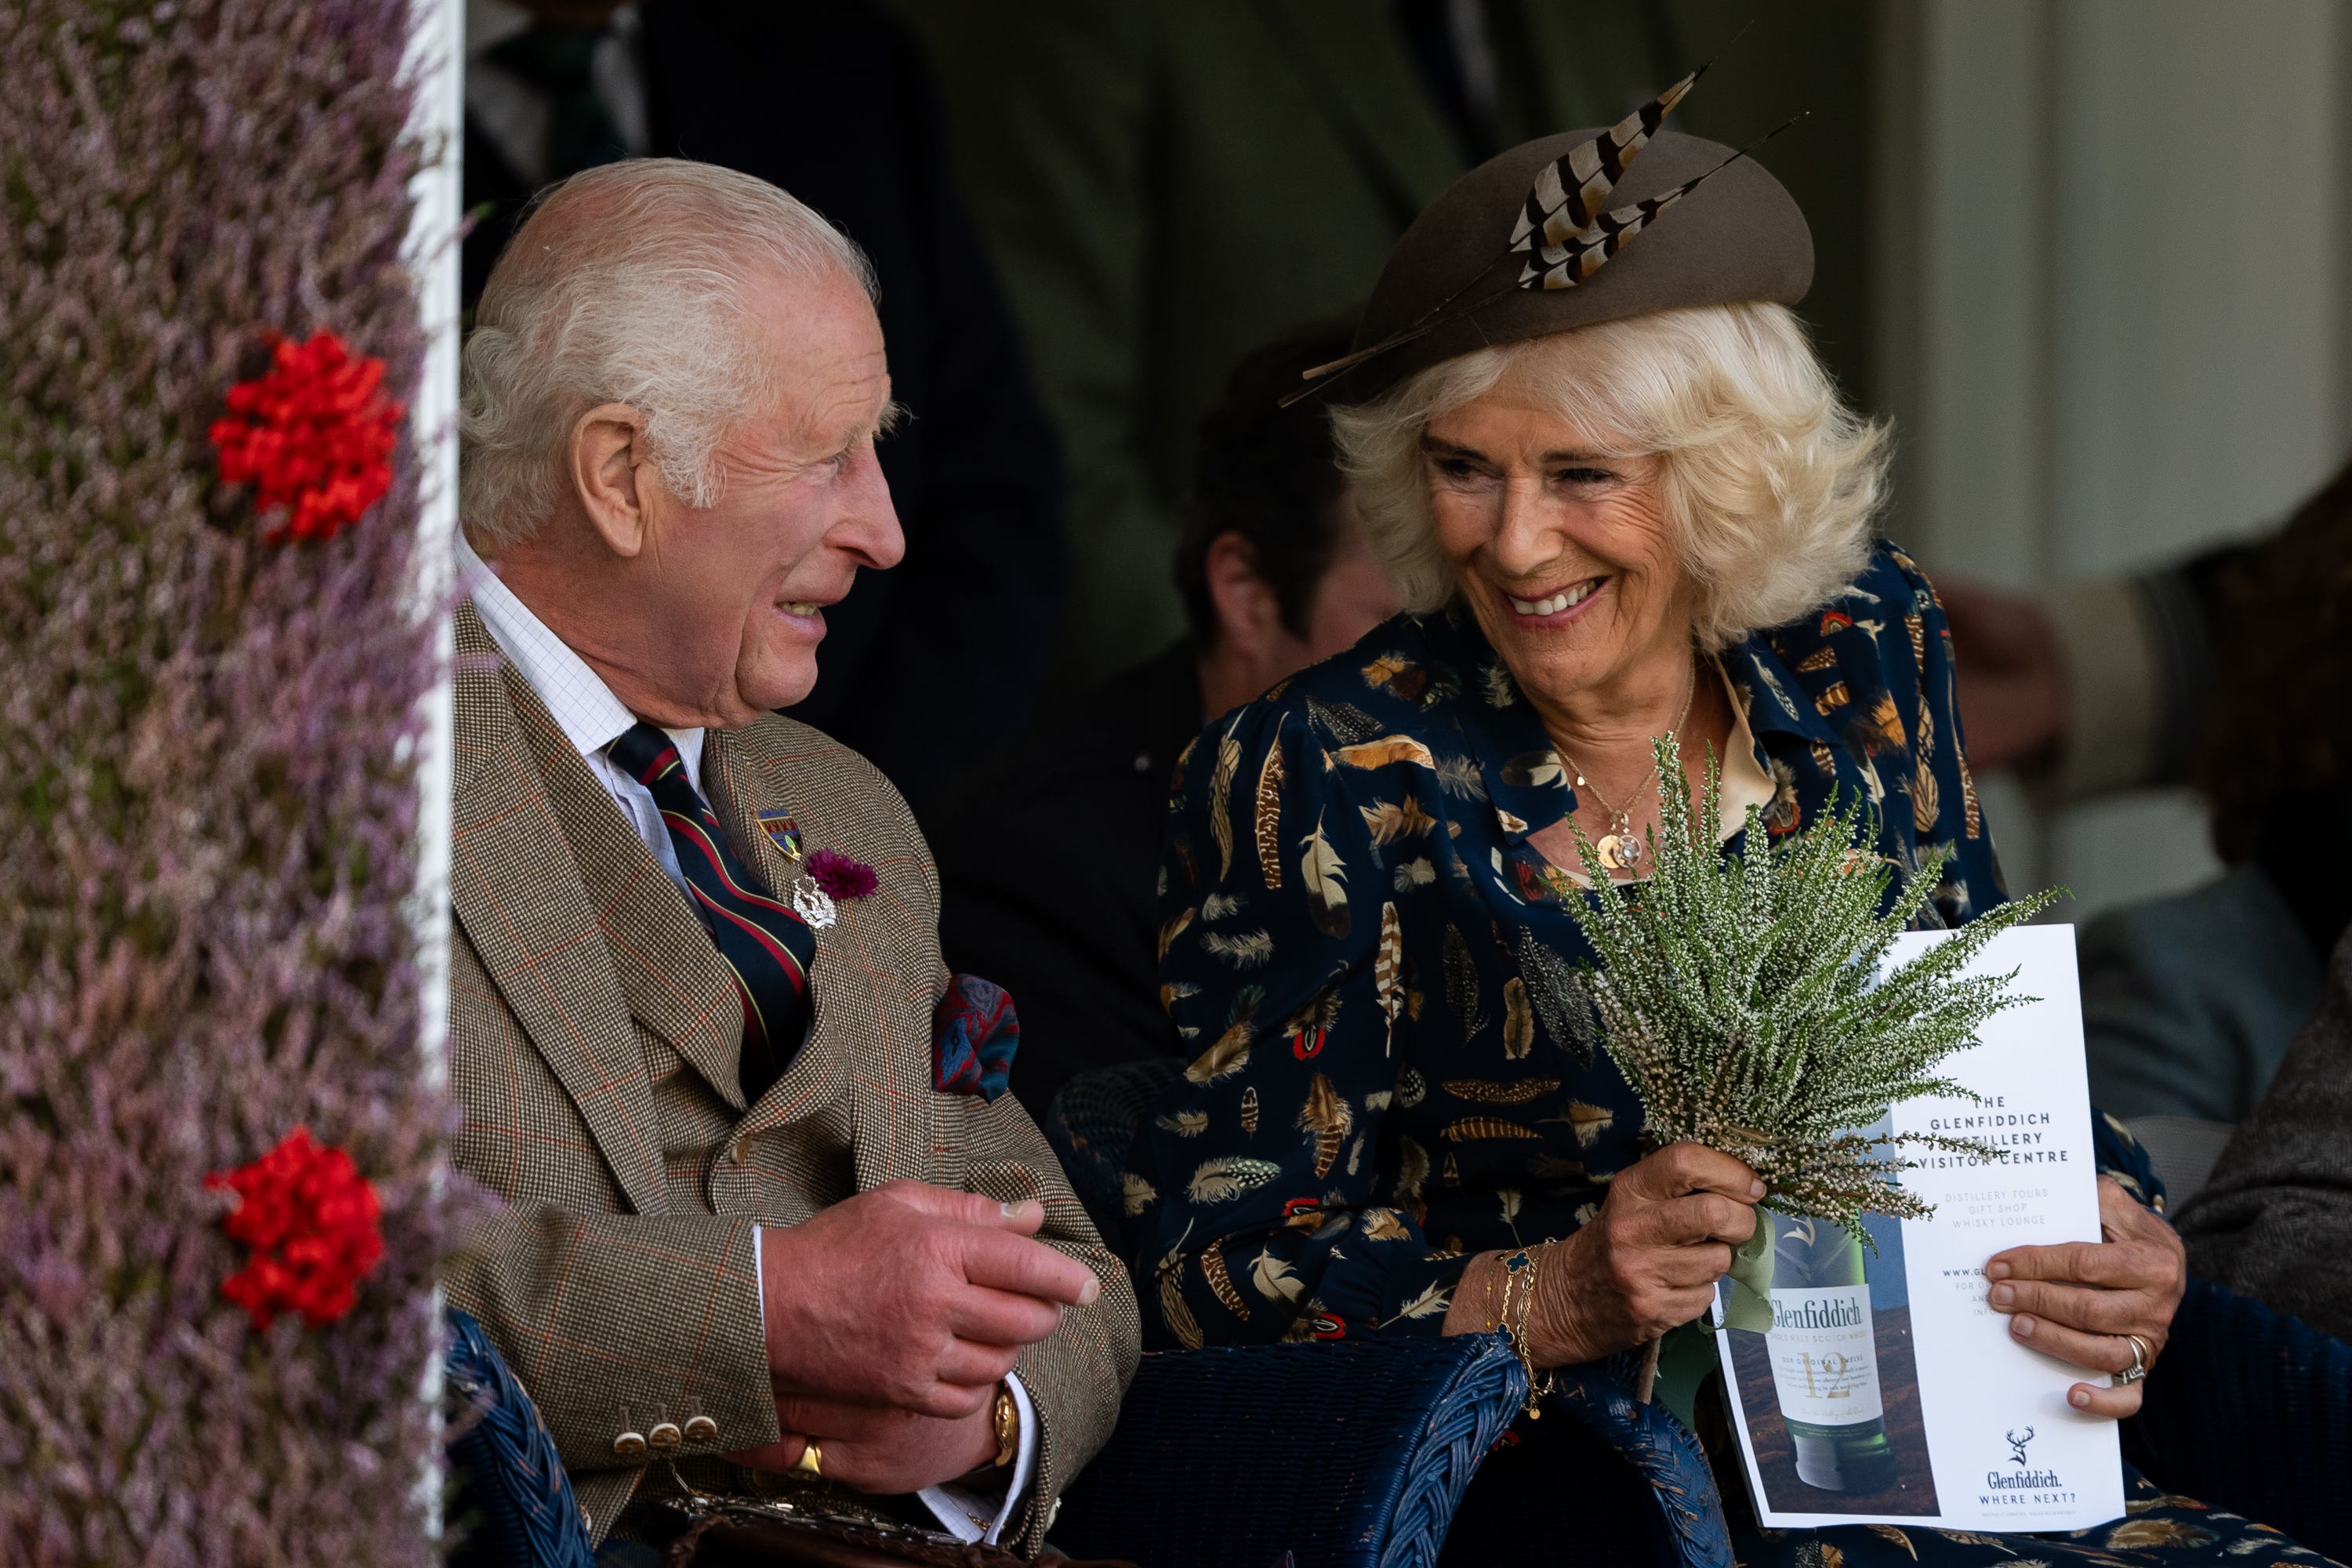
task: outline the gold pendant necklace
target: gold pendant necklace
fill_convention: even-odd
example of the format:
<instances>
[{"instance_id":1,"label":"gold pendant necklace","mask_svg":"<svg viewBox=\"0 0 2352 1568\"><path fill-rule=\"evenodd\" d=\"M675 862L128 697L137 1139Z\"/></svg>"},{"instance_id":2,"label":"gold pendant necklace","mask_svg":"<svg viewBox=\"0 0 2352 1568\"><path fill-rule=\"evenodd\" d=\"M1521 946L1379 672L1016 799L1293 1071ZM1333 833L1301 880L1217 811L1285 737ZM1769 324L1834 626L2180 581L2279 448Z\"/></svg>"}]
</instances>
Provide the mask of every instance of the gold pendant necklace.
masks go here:
<instances>
[{"instance_id":1,"label":"gold pendant necklace","mask_svg":"<svg viewBox=\"0 0 2352 1568\"><path fill-rule=\"evenodd\" d=\"M1611 804L1597 786L1590 784L1583 769L1562 750L1560 753L1575 774L1575 788L1589 789L1609 817L1610 830L1595 846L1604 867L1612 871L1633 872L1645 854L1644 846L1633 833L1630 812L1643 801L1652 786L1659 783L1659 770L1654 759L1651 770L1621 807ZM1683 705L1668 733L1679 733L1695 700L1697 670L1694 660Z\"/></svg>"}]
</instances>

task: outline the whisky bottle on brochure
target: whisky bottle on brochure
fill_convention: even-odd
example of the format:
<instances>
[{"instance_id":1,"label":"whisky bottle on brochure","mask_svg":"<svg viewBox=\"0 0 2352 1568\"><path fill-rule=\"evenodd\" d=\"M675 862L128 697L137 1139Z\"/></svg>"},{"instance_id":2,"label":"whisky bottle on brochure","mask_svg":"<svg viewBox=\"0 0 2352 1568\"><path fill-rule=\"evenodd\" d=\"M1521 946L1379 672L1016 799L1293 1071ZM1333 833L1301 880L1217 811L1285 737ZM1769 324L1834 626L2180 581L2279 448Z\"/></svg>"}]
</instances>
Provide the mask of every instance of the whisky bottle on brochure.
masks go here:
<instances>
[{"instance_id":1,"label":"whisky bottle on brochure","mask_svg":"<svg viewBox=\"0 0 2352 1568\"><path fill-rule=\"evenodd\" d=\"M1862 1248L1853 1237L1833 1224L1765 1211L1759 1216L1775 1228L1771 1300L1773 1325L1766 1335L1776 1393L1793 1446L1799 1479L1815 1489L1850 1494L1874 1493L1894 1483L1898 1467L1885 1431L1872 1310Z\"/></svg>"}]
</instances>

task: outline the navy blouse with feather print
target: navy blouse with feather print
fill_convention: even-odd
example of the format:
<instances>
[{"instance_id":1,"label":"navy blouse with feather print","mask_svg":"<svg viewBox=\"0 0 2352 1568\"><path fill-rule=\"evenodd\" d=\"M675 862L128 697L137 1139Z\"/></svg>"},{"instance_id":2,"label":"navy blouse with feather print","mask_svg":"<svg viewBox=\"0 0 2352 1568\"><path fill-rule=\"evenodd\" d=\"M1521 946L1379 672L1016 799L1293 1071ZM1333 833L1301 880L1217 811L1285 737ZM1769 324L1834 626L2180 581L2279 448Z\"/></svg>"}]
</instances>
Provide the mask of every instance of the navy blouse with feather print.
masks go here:
<instances>
[{"instance_id":1,"label":"navy blouse with feather print","mask_svg":"<svg viewBox=\"0 0 2352 1568\"><path fill-rule=\"evenodd\" d=\"M1437 1331L1469 1254L1569 1235L1595 1213L1610 1178L1642 1156L1639 1103L1558 980L1593 954L1573 913L1580 895L1527 840L1575 808L1573 793L1538 720L1466 612L1392 618L1360 643L1207 728L1179 763L1162 862L1161 1001L1197 1056L1136 1135L1125 1205L1149 1343L1167 1347ZM1882 853L1908 867L1934 844L1957 852L1923 921L1952 923L2006 897L1960 745L1947 623L1930 584L1901 552L1881 545L1852 590L1796 622L1744 638L1722 658L1774 789L1767 829L1785 834L1825 805L1832 784L1879 802Z\"/></svg>"}]
</instances>

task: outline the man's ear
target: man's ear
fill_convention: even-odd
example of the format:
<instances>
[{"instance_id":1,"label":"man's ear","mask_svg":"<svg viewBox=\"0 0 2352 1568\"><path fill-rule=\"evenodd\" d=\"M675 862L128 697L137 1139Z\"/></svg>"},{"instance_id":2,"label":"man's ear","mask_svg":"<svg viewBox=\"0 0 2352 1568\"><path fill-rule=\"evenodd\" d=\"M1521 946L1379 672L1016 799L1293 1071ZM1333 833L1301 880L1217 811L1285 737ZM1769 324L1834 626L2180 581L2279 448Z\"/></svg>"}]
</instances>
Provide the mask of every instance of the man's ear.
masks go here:
<instances>
[{"instance_id":1,"label":"man's ear","mask_svg":"<svg viewBox=\"0 0 2352 1568\"><path fill-rule=\"evenodd\" d=\"M645 416L627 405L605 404L588 410L574 424L569 448L569 476L590 523L614 554L633 559L646 548L649 533L646 488L651 479L651 461L645 449Z\"/></svg>"},{"instance_id":2,"label":"man's ear","mask_svg":"<svg viewBox=\"0 0 2352 1568\"><path fill-rule=\"evenodd\" d=\"M1224 644L1239 654L1254 658L1263 656L1284 631L1278 597L1261 574L1255 547L1238 531L1228 531L1213 539L1203 559L1206 584Z\"/></svg>"}]
</instances>

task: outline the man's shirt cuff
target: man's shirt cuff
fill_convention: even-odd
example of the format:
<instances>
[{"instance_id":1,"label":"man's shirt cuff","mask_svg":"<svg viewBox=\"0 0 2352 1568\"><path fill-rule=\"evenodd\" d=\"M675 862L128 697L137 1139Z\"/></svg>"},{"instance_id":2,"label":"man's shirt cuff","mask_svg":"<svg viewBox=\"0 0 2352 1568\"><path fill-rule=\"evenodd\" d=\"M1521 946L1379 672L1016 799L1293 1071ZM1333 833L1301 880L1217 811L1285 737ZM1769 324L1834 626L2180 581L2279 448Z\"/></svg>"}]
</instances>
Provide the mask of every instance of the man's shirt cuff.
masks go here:
<instances>
[{"instance_id":1,"label":"man's shirt cuff","mask_svg":"<svg viewBox=\"0 0 2352 1568\"><path fill-rule=\"evenodd\" d=\"M1034 1407L1017 1373L1010 1373L1004 1380L1015 1404L1019 1426L1018 1445L1008 1479L1002 1490L984 1493L949 1483L922 1489L918 1495L948 1531L967 1543L998 1544L1001 1532L1016 1502L1028 1491L1034 1474L1039 1425Z\"/></svg>"}]
</instances>

